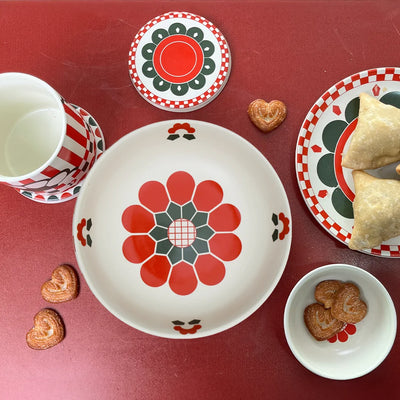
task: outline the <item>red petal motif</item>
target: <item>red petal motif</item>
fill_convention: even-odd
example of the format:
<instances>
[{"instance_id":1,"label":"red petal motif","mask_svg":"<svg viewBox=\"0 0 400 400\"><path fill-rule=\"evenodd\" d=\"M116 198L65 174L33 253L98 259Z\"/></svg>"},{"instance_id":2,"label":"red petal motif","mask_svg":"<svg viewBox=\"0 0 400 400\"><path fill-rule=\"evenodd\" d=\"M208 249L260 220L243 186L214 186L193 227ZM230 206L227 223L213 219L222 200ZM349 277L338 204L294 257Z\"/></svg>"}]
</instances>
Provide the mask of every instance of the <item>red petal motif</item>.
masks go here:
<instances>
[{"instance_id":1,"label":"red petal motif","mask_svg":"<svg viewBox=\"0 0 400 400\"><path fill-rule=\"evenodd\" d=\"M209 241L210 251L215 255L225 261L231 261L237 258L241 252L242 246L240 239L236 235L232 233L216 233Z\"/></svg>"},{"instance_id":2,"label":"red petal motif","mask_svg":"<svg viewBox=\"0 0 400 400\"><path fill-rule=\"evenodd\" d=\"M209 211L216 207L217 205L221 203L223 196L223 191L220 185L216 182L211 180L207 180L199 183L196 189L193 201L198 211Z\"/></svg>"},{"instance_id":3,"label":"red petal motif","mask_svg":"<svg viewBox=\"0 0 400 400\"><path fill-rule=\"evenodd\" d=\"M152 287L158 287L162 285L167 281L169 273L171 266L166 256L159 255L155 255L143 264L140 271L142 280L148 285Z\"/></svg>"},{"instance_id":4,"label":"red petal motif","mask_svg":"<svg viewBox=\"0 0 400 400\"><path fill-rule=\"evenodd\" d=\"M142 185L139 191L139 199L142 204L154 212L160 212L165 211L169 203L169 198L164 185L157 181L148 181Z\"/></svg>"},{"instance_id":5,"label":"red petal motif","mask_svg":"<svg viewBox=\"0 0 400 400\"><path fill-rule=\"evenodd\" d=\"M196 289L197 285L197 280L192 266L184 262L180 262L173 267L169 281L169 284L173 292L179 295L187 295L191 293Z\"/></svg>"},{"instance_id":6,"label":"red petal motif","mask_svg":"<svg viewBox=\"0 0 400 400\"><path fill-rule=\"evenodd\" d=\"M220 232L225 231L232 231L238 227L241 221L241 215L238 209L234 206L230 204L222 204L219 206L209 214L209 226L215 230Z\"/></svg>"},{"instance_id":7,"label":"red petal motif","mask_svg":"<svg viewBox=\"0 0 400 400\"><path fill-rule=\"evenodd\" d=\"M155 243L151 237L147 235L132 235L125 240L123 244L123 254L127 260L133 263L141 263L147 259L154 252L155 248Z\"/></svg>"},{"instance_id":8,"label":"red petal motif","mask_svg":"<svg viewBox=\"0 0 400 400\"><path fill-rule=\"evenodd\" d=\"M176 203L182 205L186 203L191 200L195 186L194 178L189 174L183 171L179 171L174 173L169 177L166 185L170 196L171 200Z\"/></svg>"},{"instance_id":9,"label":"red petal motif","mask_svg":"<svg viewBox=\"0 0 400 400\"><path fill-rule=\"evenodd\" d=\"M132 233L146 233L150 231L155 225L154 218L153 214L148 211L139 205L133 205L126 208L122 216L122 222L126 230Z\"/></svg>"},{"instance_id":10,"label":"red petal motif","mask_svg":"<svg viewBox=\"0 0 400 400\"><path fill-rule=\"evenodd\" d=\"M209 254L199 255L195 263L195 267L200 281L204 284L209 285L215 285L219 283L224 279L225 273L225 268L224 264L213 256Z\"/></svg>"}]
</instances>

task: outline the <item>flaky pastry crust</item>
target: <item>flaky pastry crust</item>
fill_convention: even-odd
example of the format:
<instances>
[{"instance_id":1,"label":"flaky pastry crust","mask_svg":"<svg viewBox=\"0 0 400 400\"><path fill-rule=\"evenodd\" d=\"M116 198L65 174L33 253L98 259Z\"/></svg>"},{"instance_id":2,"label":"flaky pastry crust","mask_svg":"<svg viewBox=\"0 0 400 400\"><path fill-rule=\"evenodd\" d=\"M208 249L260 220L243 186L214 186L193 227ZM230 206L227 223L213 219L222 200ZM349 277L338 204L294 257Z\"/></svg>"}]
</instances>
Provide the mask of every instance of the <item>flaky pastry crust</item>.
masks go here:
<instances>
[{"instance_id":1,"label":"flaky pastry crust","mask_svg":"<svg viewBox=\"0 0 400 400\"><path fill-rule=\"evenodd\" d=\"M355 324L359 322L366 316L367 312L367 306L365 302L360 299L360 291L358 287L352 283L348 282L343 285L342 288L337 291L331 310L332 316L338 319L347 323Z\"/></svg>"},{"instance_id":2,"label":"flaky pastry crust","mask_svg":"<svg viewBox=\"0 0 400 400\"><path fill-rule=\"evenodd\" d=\"M330 309L325 309L320 303L314 303L307 306L304 311L304 320L306 325L308 329L311 334L316 340L321 341L329 339L337 333L341 331L345 324L343 321L338 320L332 316Z\"/></svg>"},{"instance_id":3,"label":"flaky pastry crust","mask_svg":"<svg viewBox=\"0 0 400 400\"><path fill-rule=\"evenodd\" d=\"M42 285L41 290L42 297L47 301L53 303L59 303L69 301L77 297L78 293L78 279L77 274L71 266L65 264L59 266L53 271L52 275L51 280L47 281Z\"/></svg>"},{"instance_id":4,"label":"flaky pastry crust","mask_svg":"<svg viewBox=\"0 0 400 400\"><path fill-rule=\"evenodd\" d=\"M44 350L54 346L61 342L64 338L65 332L64 325L61 318L57 312L51 309L46 308L41 310L35 315L33 328L29 330L26 336L26 341L29 347L36 350Z\"/></svg>"},{"instance_id":5,"label":"flaky pastry crust","mask_svg":"<svg viewBox=\"0 0 400 400\"><path fill-rule=\"evenodd\" d=\"M257 99L250 103L248 110L248 115L250 119L254 124L259 129L264 132L268 132L278 127L285 119L287 114L287 110L286 106L282 101L278 100L273 100L268 103L264 100L260 99Z\"/></svg>"}]
</instances>

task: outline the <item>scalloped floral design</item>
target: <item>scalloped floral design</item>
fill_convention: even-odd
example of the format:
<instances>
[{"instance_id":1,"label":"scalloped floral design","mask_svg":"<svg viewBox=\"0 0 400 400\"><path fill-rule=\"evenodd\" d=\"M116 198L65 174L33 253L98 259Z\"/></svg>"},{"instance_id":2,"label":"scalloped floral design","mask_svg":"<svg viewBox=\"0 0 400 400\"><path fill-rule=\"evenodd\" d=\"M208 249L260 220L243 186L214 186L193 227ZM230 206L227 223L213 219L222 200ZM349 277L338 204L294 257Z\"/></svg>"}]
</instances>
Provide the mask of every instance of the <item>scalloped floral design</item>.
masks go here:
<instances>
[{"instance_id":1,"label":"scalloped floral design","mask_svg":"<svg viewBox=\"0 0 400 400\"><path fill-rule=\"evenodd\" d=\"M130 234L122 244L123 255L129 262L141 265L140 274L144 284L153 287L160 287L168 282L172 291L179 295L187 295L192 293L200 282L205 285L212 286L219 284L225 277L227 262L235 260L241 254L242 246L240 238L232 232L240 225L241 219L240 211L233 204L223 203L223 191L220 185L211 179L196 184L189 172L177 171L170 176L165 185L157 181L148 181L141 186L138 193L140 204L129 205L124 211L121 218L123 226Z\"/></svg>"}]
</instances>

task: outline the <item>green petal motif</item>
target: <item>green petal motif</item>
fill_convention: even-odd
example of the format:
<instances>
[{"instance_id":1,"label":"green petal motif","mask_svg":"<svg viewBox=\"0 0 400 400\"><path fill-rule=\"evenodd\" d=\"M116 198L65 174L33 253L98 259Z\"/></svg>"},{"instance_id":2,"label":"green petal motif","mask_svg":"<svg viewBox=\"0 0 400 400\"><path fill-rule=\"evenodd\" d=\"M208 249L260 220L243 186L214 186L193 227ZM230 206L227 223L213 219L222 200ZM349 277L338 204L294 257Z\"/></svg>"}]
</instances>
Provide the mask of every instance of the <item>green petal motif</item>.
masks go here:
<instances>
[{"instance_id":1,"label":"green petal motif","mask_svg":"<svg viewBox=\"0 0 400 400\"><path fill-rule=\"evenodd\" d=\"M317 172L318 176L322 183L330 187L334 187L339 186L335 175L334 166L334 153L328 153L320 158L317 164Z\"/></svg>"},{"instance_id":2,"label":"green petal motif","mask_svg":"<svg viewBox=\"0 0 400 400\"><path fill-rule=\"evenodd\" d=\"M335 120L328 123L323 130L322 135L322 140L324 145L330 152L334 153L337 144L340 137L348 125L345 121Z\"/></svg>"},{"instance_id":3,"label":"green petal motif","mask_svg":"<svg viewBox=\"0 0 400 400\"><path fill-rule=\"evenodd\" d=\"M154 31L152 35L152 41L154 44L158 44L159 43L164 39L169 36L168 31L164 29L158 29Z\"/></svg>"},{"instance_id":4,"label":"green petal motif","mask_svg":"<svg viewBox=\"0 0 400 400\"><path fill-rule=\"evenodd\" d=\"M351 100L346 107L345 112L345 118L348 123L351 123L354 119L358 117L359 111L359 105L360 103L358 95L357 97Z\"/></svg>"},{"instance_id":5,"label":"green petal motif","mask_svg":"<svg viewBox=\"0 0 400 400\"><path fill-rule=\"evenodd\" d=\"M337 212L341 215L346 218L354 218L352 202L347 198L341 190L340 188L337 188L333 191L331 200L334 207Z\"/></svg>"},{"instance_id":6,"label":"green petal motif","mask_svg":"<svg viewBox=\"0 0 400 400\"><path fill-rule=\"evenodd\" d=\"M399 91L396 91L388 93L381 97L380 101L385 104L393 105L394 106L398 108L400 108L400 93Z\"/></svg>"}]
</instances>

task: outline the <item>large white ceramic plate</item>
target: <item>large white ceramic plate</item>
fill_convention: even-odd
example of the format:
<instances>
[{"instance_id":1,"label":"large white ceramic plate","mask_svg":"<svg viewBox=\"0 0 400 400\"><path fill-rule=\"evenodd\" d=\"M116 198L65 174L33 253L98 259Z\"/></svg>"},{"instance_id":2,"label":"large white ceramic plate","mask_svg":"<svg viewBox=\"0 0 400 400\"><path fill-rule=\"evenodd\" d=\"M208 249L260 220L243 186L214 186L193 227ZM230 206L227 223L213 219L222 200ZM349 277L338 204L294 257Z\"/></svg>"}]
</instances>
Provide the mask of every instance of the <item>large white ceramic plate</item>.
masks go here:
<instances>
[{"instance_id":1,"label":"large white ceramic plate","mask_svg":"<svg viewBox=\"0 0 400 400\"><path fill-rule=\"evenodd\" d=\"M295 158L297 178L302 195L309 209L317 220L330 234L343 243L347 244L350 239L354 221L352 203L354 196L354 185L350 169L341 167L342 154L346 152L358 118L359 94L364 91L385 103L400 107L400 68L380 68L363 71L348 77L334 85L320 97L307 114L300 131L297 143ZM376 248L368 249L362 252L372 255L395 258L400 257L400 237L396 237L385 242ZM377 177L399 179L393 164L388 166L367 172Z\"/></svg>"},{"instance_id":2,"label":"large white ceramic plate","mask_svg":"<svg viewBox=\"0 0 400 400\"><path fill-rule=\"evenodd\" d=\"M291 244L291 218L289 204L283 187L273 168L260 152L238 134L213 124L191 120L174 120L151 124L126 135L102 155L88 175L77 200L73 221L73 234L78 264L91 290L101 303L114 315L131 326L148 333L169 338L193 338L211 335L229 328L240 322L261 306L275 288L285 268Z\"/></svg>"}]
</instances>

